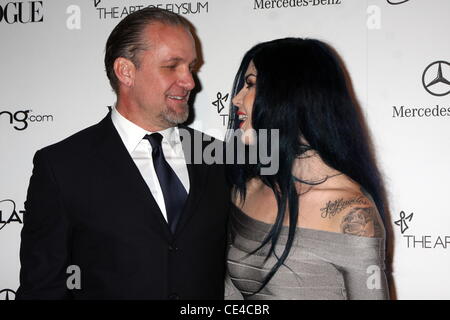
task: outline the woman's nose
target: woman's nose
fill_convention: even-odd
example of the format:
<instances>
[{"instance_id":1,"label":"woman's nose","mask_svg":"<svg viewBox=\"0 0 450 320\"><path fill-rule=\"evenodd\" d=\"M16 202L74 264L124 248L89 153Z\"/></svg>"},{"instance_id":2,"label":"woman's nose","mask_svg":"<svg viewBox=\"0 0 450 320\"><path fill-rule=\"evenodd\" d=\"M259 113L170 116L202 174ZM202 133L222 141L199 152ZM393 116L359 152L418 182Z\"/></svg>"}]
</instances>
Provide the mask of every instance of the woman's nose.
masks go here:
<instances>
[{"instance_id":1,"label":"woman's nose","mask_svg":"<svg viewBox=\"0 0 450 320\"><path fill-rule=\"evenodd\" d=\"M242 89L237 95L233 97L232 102L235 106L241 106L242 97L241 99L241 97Z\"/></svg>"}]
</instances>

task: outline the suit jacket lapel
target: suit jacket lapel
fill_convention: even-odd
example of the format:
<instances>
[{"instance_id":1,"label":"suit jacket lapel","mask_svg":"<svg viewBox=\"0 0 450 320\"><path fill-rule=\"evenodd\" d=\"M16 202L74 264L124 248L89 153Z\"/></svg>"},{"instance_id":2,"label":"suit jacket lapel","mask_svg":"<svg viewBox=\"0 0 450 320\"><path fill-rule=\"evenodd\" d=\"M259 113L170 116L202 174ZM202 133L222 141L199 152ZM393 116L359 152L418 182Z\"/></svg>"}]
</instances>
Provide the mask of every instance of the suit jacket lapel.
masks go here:
<instances>
[{"instance_id":1,"label":"suit jacket lapel","mask_svg":"<svg viewBox=\"0 0 450 320\"><path fill-rule=\"evenodd\" d=\"M180 130L186 130L185 133L187 132L187 136L185 136L181 133L183 150L187 164L187 168L190 182L190 190L182 214L175 230L175 234L179 234L195 213L198 203L202 196L204 188L206 187L207 176L208 172L208 166L201 163L195 164L194 161L195 160L194 153L203 152L203 146L202 133L187 127L180 126ZM190 139L186 139L188 135ZM200 146L196 145L194 144L200 144Z\"/></svg>"},{"instance_id":2,"label":"suit jacket lapel","mask_svg":"<svg viewBox=\"0 0 450 320\"><path fill-rule=\"evenodd\" d=\"M142 210L136 214L142 215L143 221L147 221L149 226L167 239L172 237L169 227L161 212L159 207L151 193L140 172L127 150L113 124L109 113L99 124L102 133L99 137L99 141L97 149L99 159L102 161L102 165L107 167L114 173L117 184L122 188L124 196L129 197L131 201L138 201L142 203Z\"/></svg>"}]
</instances>

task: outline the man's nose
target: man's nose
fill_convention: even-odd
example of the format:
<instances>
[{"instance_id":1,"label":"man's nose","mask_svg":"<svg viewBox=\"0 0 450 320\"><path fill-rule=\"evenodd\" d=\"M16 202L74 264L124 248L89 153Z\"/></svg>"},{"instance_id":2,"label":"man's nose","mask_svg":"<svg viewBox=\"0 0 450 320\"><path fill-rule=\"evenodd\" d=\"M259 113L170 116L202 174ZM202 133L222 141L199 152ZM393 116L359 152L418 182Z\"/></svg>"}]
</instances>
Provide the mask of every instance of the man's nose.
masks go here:
<instances>
[{"instance_id":1,"label":"man's nose","mask_svg":"<svg viewBox=\"0 0 450 320\"><path fill-rule=\"evenodd\" d=\"M180 80L180 83L183 88L188 91L191 91L195 86L195 81L193 77L193 74L189 71L185 71L187 72L184 72Z\"/></svg>"}]
</instances>

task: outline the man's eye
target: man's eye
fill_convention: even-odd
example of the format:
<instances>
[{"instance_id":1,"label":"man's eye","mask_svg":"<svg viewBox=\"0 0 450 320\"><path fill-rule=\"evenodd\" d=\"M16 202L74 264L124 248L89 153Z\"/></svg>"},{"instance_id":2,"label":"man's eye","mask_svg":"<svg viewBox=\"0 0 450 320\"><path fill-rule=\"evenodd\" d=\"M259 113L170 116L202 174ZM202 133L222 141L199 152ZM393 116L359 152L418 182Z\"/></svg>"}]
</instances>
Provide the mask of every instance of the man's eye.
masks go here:
<instances>
[{"instance_id":1,"label":"man's eye","mask_svg":"<svg viewBox=\"0 0 450 320\"><path fill-rule=\"evenodd\" d=\"M174 69L178 66L174 65L166 65L168 66L164 66L164 68L170 69Z\"/></svg>"}]
</instances>

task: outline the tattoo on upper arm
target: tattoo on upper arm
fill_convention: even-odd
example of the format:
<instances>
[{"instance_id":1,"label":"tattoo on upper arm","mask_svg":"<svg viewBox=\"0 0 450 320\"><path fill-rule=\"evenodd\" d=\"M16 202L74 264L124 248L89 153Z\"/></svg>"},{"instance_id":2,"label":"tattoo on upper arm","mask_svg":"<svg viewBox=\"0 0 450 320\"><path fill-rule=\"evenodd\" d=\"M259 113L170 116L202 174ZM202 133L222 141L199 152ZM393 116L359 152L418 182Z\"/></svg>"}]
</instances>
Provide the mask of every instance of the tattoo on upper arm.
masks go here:
<instances>
[{"instance_id":1,"label":"tattoo on upper arm","mask_svg":"<svg viewBox=\"0 0 450 320\"><path fill-rule=\"evenodd\" d=\"M327 201L326 206L320 209L322 218L326 218L328 217L330 219L343 210L349 207L349 206L357 204L358 205L370 205L370 203L366 198L362 196L358 196L358 197L345 200L342 198L332 201Z\"/></svg>"},{"instance_id":2,"label":"tattoo on upper arm","mask_svg":"<svg viewBox=\"0 0 450 320\"><path fill-rule=\"evenodd\" d=\"M370 237L383 237L383 233L380 225L377 218L377 212L375 207L356 207L351 210L342 220L341 225L341 229L342 233L347 234L359 236Z\"/></svg>"}]
</instances>

